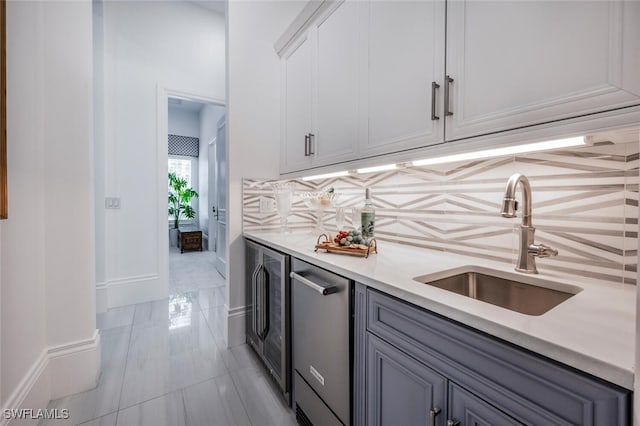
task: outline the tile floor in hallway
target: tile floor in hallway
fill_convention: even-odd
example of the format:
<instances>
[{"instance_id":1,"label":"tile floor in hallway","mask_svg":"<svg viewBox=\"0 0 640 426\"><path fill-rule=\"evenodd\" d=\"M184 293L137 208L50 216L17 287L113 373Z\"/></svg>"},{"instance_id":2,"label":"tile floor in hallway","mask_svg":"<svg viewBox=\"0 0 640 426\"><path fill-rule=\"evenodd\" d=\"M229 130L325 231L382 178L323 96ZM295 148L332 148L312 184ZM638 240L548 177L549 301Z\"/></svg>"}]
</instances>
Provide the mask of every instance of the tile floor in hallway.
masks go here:
<instances>
[{"instance_id":1,"label":"tile floor in hallway","mask_svg":"<svg viewBox=\"0 0 640 426\"><path fill-rule=\"evenodd\" d=\"M95 389L51 402L49 408L69 409L70 419L41 423L47 425L126 426L130 425L159 426L251 425L256 426L271 425L278 426L295 425L295 415L285 404L254 354L246 345L227 349L223 340L224 303L226 295L226 282L214 269L211 252L180 252L172 249L170 256L170 297L163 300L116 308L98 316L97 325L100 330L102 351L102 367L98 385Z\"/></svg>"}]
</instances>

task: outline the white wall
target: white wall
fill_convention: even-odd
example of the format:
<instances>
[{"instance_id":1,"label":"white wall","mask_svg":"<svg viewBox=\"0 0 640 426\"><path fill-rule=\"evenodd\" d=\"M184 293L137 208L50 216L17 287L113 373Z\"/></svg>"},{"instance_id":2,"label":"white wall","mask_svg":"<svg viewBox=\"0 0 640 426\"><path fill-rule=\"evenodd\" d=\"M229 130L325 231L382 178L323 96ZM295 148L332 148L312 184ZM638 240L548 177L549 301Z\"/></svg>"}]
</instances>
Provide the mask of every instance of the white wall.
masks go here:
<instances>
[{"instance_id":1,"label":"white wall","mask_svg":"<svg viewBox=\"0 0 640 426\"><path fill-rule=\"evenodd\" d=\"M198 112L185 110L177 108L169 104L168 126L169 134L199 138L200 136L200 115Z\"/></svg>"},{"instance_id":2,"label":"white wall","mask_svg":"<svg viewBox=\"0 0 640 426\"><path fill-rule=\"evenodd\" d=\"M98 185L103 185L105 196L121 197L121 208L117 210L101 210L96 214L104 216L104 254L96 260L105 274L99 280L105 283L108 306L116 306L161 298L167 295L168 270L160 252L167 245L161 245L160 240L167 237L158 231L167 224L160 211L166 211L166 195L160 196L167 183L158 178L166 175L166 160L163 166L159 158L166 153L166 137L159 137L159 110L167 111L166 98L161 99L159 87L201 97L225 100L224 20L221 16L187 2L108 1L104 3L104 147L96 148L104 150L104 175L97 178ZM159 146L159 141L165 141L164 148Z\"/></svg>"},{"instance_id":3,"label":"white wall","mask_svg":"<svg viewBox=\"0 0 640 426\"><path fill-rule=\"evenodd\" d=\"M7 407L7 400L46 347L46 317L44 264L45 260L44 238L45 228L45 195L43 107L40 93L44 88L40 70L43 65L43 47L42 8L36 3L23 3L9 2L7 6L7 111L9 219L2 222L2 316L1 320L2 354L1 384L3 397L2 406Z\"/></svg>"},{"instance_id":4,"label":"white wall","mask_svg":"<svg viewBox=\"0 0 640 426\"><path fill-rule=\"evenodd\" d=\"M635 356L635 367L633 405L633 424L636 426L640 426L640 379L639 375L640 369L640 284L636 286L636 334L635 349L636 347ZM640 258L638 264L638 283L640 283ZM637 248L640 252L640 239L638 239L638 246ZM639 133L639 145L640 143L640 131ZM638 219L640 220L640 215Z\"/></svg>"},{"instance_id":5,"label":"white wall","mask_svg":"<svg viewBox=\"0 0 640 426\"><path fill-rule=\"evenodd\" d=\"M228 345L233 346L244 342L244 244L242 238L242 177L277 178L279 171L280 107L280 62L273 45L290 23L306 4L305 2L269 1L231 1L228 5L227 61L228 88L227 118L228 140L229 189L228 241L230 245L228 254L227 271L229 294Z\"/></svg>"},{"instance_id":6,"label":"white wall","mask_svg":"<svg viewBox=\"0 0 640 426\"><path fill-rule=\"evenodd\" d=\"M208 229L209 213L215 202L209 200L208 190L210 181L209 173L213 174L215 165L209 165L208 157L209 141L216 137L217 131L217 123L226 110L224 106L206 104L201 110L199 119L200 123L200 141L199 172L199 207L198 211L199 227L206 233L208 233Z\"/></svg>"},{"instance_id":7,"label":"white wall","mask_svg":"<svg viewBox=\"0 0 640 426\"><path fill-rule=\"evenodd\" d=\"M95 214L95 242L96 259L104 259L106 254L105 237L105 215L104 209L105 187L104 183L105 167L104 122L104 37L102 2L96 1L93 5L93 63L94 79L93 83L94 109L94 174L96 179L94 204ZM96 296L96 312L101 313L107 311L105 279L105 262L96 261L96 283L97 293L105 292L105 297Z\"/></svg>"},{"instance_id":8,"label":"white wall","mask_svg":"<svg viewBox=\"0 0 640 426\"><path fill-rule=\"evenodd\" d=\"M92 109L92 35L91 2L7 2L7 64L9 219L2 222L1 249L1 324L2 352L0 369L3 408L45 408L49 399L95 387L99 363L99 339L95 332L95 277L94 260Z\"/></svg>"}]
</instances>

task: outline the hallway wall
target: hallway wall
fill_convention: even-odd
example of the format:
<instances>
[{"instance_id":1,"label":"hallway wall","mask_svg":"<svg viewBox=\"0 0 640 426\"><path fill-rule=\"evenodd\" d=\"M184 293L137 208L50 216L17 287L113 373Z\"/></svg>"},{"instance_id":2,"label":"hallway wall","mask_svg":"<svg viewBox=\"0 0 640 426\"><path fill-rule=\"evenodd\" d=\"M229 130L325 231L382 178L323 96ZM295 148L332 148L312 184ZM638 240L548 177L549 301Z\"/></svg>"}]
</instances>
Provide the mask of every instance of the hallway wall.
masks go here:
<instances>
[{"instance_id":1,"label":"hallway wall","mask_svg":"<svg viewBox=\"0 0 640 426\"><path fill-rule=\"evenodd\" d=\"M185 111L175 107L169 102L168 109L169 107L168 126L169 134L199 138L200 136L200 113L193 111Z\"/></svg>"},{"instance_id":2,"label":"hallway wall","mask_svg":"<svg viewBox=\"0 0 640 426\"><path fill-rule=\"evenodd\" d=\"M102 16L96 16L104 25L103 43L104 98L100 101L104 107L104 124L103 145L96 148L105 151L102 161L103 173L97 176L97 191L107 197L120 197L122 208L115 210L97 209L96 220L104 226L98 230L98 285L100 305L107 308L167 297L168 273L159 254L160 242L167 236L159 234L163 223L159 223L158 207L166 203L166 196L160 197L164 184L157 178L166 174L166 163L159 163L158 108L166 108L166 99L159 100L161 88L225 101L225 23L221 16L188 2L162 2L128 1L124 2L103 2Z\"/></svg>"},{"instance_id":3,"label":"hallway wall","mask_svg":"<svg viewBox=\"0 0 640 426\"><path fill-rule=\"evenodd\" d=\"M229 177L228 224L227 222L229 248L227 263L227 274L229 290L228 342L230 346L244 343L244 245L242 239L242 178L248 176L270 179L278 177L279 170L280 109L280 62L273 45L289 24L307 3L303 2L271 1L244 1L228 3L228 83L227 126Z\"/></svg>"},{"instance_id":4,"label":"hallway wall","mask_svg":"<svg viewBox=\"0 0 640 426\"><path fill-rule=\"evenodd\" d=\"M7 2L7 74L9 219L0 222L2 231L0 238L1 343L2 353L0 365L2 408L45 408L49 399L88 389L96 384L99 361L99 339L95 325L95 294L93 189L91 1L76 2Z\"/></svg>"}]
</instances>

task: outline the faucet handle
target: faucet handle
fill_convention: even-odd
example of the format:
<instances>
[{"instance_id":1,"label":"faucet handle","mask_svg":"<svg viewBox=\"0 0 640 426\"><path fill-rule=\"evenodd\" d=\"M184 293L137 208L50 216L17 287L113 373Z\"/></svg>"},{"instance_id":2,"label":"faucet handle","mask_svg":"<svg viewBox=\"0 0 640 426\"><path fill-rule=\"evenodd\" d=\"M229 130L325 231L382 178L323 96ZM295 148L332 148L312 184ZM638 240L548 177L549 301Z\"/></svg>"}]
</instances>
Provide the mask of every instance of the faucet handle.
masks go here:
<instances>
[{"instance_id":1,"label":"faucet handle","mask_svg":"<svg viewBox=\"0 0 640 426\"><path fill-rule=\"evenodd\" d=\"M528 253L532 254L538 257L549 257L558 255L558 250L544 244L531 244L528 248Z\"/></svg>"}]
</instances>

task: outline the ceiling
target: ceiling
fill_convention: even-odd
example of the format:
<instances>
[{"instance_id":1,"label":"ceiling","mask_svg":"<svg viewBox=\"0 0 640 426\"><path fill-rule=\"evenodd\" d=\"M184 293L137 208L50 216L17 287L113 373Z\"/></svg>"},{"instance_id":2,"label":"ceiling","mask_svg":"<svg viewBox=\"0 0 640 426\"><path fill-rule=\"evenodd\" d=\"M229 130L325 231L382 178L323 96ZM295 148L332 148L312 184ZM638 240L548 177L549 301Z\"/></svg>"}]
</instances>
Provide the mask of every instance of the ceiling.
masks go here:
<instances>
[{"instance_id":1,"label":"ceiling","mask_svg":"<svg viewBox=\"0 0 640 426\"><path fill-rule=\"evenodd\" d=\"M220 15L225 16L226 0L187 0L192 3L202 7Z\"/></svg>"}]
</instances>

